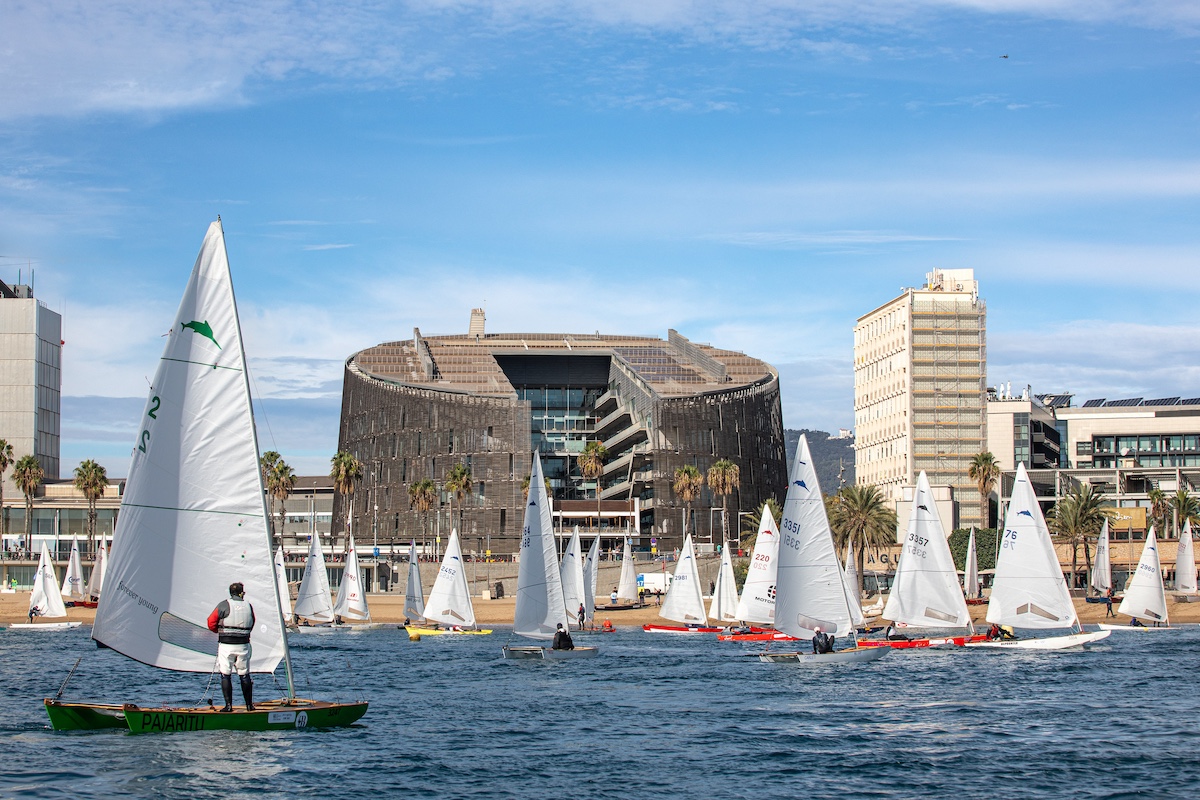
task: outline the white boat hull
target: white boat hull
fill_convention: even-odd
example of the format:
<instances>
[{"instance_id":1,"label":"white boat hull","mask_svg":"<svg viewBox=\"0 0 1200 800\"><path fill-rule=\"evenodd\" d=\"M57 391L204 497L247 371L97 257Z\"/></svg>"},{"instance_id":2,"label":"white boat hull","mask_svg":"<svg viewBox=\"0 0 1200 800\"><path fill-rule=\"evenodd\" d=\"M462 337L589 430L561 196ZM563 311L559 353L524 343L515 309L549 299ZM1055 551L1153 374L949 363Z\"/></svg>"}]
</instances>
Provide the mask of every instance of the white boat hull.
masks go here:
<instances>
[{"instance_id":1,"label":"white boat hull","mask_svg":"<svg viewBox=\"0 0 1200 800\"><path fill-rule=\"evenodd\" d=\"M596 657L600 649L594 647L577 647L572 650L555 650L549 647L529 646L506 646L502 648L503 658L513 660L565 660Z\"/></svg>"},{"instance_id":2,"label":"white boat hull","mask_svg":"<svg viewBox=\"0 0 1200 800\"><path fill-rule=\"evenodd\" d=\"M808 666L831 664L863 663L877 660L884 657L891 652L892 648L888 647L860 647L852 649L841 650L824 654L802 653L795 652L789 653L773 653L767 652L758 654L761 662L774 663L796 664Z\"/></svg>"},{"instance_id":3,"label":"white boat hull","mask_svg":"<svg viewBox=\"0 0 1200 800\"><path fill-rule=\"evenodd\" d=\"M1007 650L1057 650L1085 646L1107 638L1112 632L1107 630L1078 633L1060 636L1030 639L1022 639L976 642L967 643L965 647L974 647Z\"/></svg>"},{"instance_id":4,"label":"white boat hull","mask_svg":"<svg viewBox=\"0 0 1200 800\"><path fill-rule=\"evenodd\" d=\"M61 631L76 628L81 626L83 622L74 622L48 623L17 623L7 626L12 629L23 630Z\"/></svg>"},{"instance_id":5,"label":"white boat hull","mask_svg":"<svg viewBox=\"0 0 1200 800\"><path fill-rule=\"evenodd\" d=\"M1179 631L1183 626L1161 626L1157 627L1147 626L1133 626L1121 624L1112 624L1100 623L1099 628L1104 631L1123 631L1146 632L1171 631Z\"/></svg>"}]
</instances>

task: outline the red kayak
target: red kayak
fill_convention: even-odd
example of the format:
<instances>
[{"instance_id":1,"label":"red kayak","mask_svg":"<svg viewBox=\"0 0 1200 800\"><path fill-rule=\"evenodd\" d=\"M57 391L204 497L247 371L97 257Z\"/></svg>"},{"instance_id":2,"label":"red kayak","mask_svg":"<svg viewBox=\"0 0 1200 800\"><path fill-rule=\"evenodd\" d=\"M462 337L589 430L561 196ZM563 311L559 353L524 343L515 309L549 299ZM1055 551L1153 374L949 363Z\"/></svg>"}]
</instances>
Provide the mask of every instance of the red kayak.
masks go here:
<instances>
[{"instance_id":1,"label":"red kayak","mask_svg":"<svg viewBox=\"0 0 1200 800\"><path fill-rule=\"evenodd\" d=\"M647 624L643 626L643 631L649 633L670 633L679 634L702 633L722 633L726 630L722 627L702 626L672 626Z\"/></svg>"},{"instance_id":2,"label":"red kayak","mask_svg":"<svg viewBox=\"0 0 1200 800\"><path fill-rule=\"evenodd\" d=\"M948 646L963 646L968 643L987 641L987 636L983 634L972 635L926 638L918 638L903 640L858 640L859 647L890 647L896 649L909 649Z\"/></svg>"}]
</instances>

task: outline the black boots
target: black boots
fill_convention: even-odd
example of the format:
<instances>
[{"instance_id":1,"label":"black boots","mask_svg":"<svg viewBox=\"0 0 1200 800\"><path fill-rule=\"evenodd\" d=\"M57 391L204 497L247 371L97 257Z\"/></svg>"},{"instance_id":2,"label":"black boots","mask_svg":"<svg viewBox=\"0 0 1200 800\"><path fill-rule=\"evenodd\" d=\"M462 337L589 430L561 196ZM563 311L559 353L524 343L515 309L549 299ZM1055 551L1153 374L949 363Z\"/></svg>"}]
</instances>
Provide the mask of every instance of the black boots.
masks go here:
<instances>
[{"instance_id":1,"label":"black boots","mask_svg":"<svg viewBox=\"0 0 1200 800\"><path fill-rule=\"evenodd\" d=\"M252 679L248 674L240 676L241 689L245 704L246 711L255 711L252 701L253 691L253 683ZM230 692L232 695L232 686Z\"/></svg>"},{"instance_id":2,"label":"black boots","mask_svg":"<svg viewBox=\"0 0 1200 800\"><path fill-rule=\"evenodd\" d=\"M220 679L222 692L225 703L224 707L220 709L220 712L232 712L232 706L233 692L232 679L230 675L221 675Z\"/></svg>"}]
</instances>

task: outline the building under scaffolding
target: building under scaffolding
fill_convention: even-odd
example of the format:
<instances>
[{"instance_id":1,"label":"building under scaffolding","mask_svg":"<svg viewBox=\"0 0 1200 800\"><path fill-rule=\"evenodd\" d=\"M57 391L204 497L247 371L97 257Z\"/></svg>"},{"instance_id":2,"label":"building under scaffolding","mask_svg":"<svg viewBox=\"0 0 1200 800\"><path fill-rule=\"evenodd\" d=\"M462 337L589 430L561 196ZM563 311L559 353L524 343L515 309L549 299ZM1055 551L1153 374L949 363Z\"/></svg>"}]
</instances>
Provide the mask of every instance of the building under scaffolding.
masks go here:
<instances>
[{"instance_id":1,"label":"building under scaffolding","mask_svg":"<svg viewBox=\"0 0 1200 800\"><path fill-rule=\"evenodd\" d=\"M702 542L721 542L721 501L726 500L731 536L737 536L739 512L753 510L769 497L783 498L786 476L778 374L769 364L741 353L694 343L672 330L665 341L653 337L564 334L486 334L483 311L476 309L466 335L424 336L416 329L411 340L384 343L354 354L346 362L339 445L363 462L363 481L351 497L355 539L390 543L415 539L427 552L436 553L453 527L459 529L464 550L508 554L518 549L532 451L539 451L554 503L556 526L568 535L577 524L585 536L600 533L605 548L619 547L622 536L632 536L636 548L669 550L681 544L684 506L672 490L675 468L687 464L705 472L717 459L729 459L741 468L740 490L727 498L714 497L706 486L694 503L693 526ZM590 441L601 441L608 452L599 481L583 477L578 458ZM437 484L440 499L429 513L410 508L409 487L427 477ZM461 499L444 489L445 474L460 462L469 468L474 485ZM344 519L344 498L335 499L334 520Z\"/></svg>"},{"instance_id":2,"label":"building under scaffolding","mask_svg":"<svg viewBox=\"0 0 1200 800\"><path fill-rule=\"evenodd\" d=\"M986 308L971 270L933 270L922 289L909 289L892 301L860 318L854 328L856 451L856 482L879 485L893 501L902 502L904 487L914 486L918 474L924 470L933 486L950 486L957 515L953 526L984 525L986 509L968 472L972 457L986 449Z\"/></svg>"}]
</instances>

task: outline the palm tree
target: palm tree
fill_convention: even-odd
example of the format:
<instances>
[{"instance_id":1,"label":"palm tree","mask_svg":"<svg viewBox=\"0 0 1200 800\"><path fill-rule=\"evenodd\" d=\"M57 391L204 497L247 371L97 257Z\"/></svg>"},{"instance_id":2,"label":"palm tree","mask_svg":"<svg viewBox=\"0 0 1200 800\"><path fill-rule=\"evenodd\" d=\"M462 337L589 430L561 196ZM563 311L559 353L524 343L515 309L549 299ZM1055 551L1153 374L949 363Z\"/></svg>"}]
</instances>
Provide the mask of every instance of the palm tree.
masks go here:
<instances>
[{"instance_id":1,"label":"palm tree","mask_svg":"<svg viewBox=\"0 0 1200 800\"><path fill-rule=\"evenodd\" d=\"M895 511L888 507L885 497L876 485L849 485L841 488L838 493L826 498L826 508L836 546L842 551L850 542L856 549L856 563L860 595L863 588L865 576L864 571L865 554L867 549L876 551L896 544L897 516Z\"/></svg>"},{"instance_id":2,"label":"palm tree","mask_svg":"<svg viewBox=\"0 0 1200 800\"><path fill-rule=\"evenodd\" d=\"M688 519L691 503L699 496L704 480L703 475L694 465L683 465L675 469L672 489L684 505L683 528L683 536L686 537L688 530Z\"/></svg>"},{"instance_id":3,"label":"palm tree","mask_svg":"<svg viewBox=\"0 0 1200 800\"><path fill-rule=\"evenodd\" d=\"M346 501L345 524L345 530L349 533L352 508L351 498L357 482L362 480L362 463L354 455L347 451L340 450L331 459L331 469L330 476L333 480L335 492L344 496Z\"/></svg>"},{"instance_id":4,"label":"palm tree","mask_svg":"<svg viewBox=\"0 0 1200 800\"><path fill-rule=\"evenodd\" d=\"M1149 490L1147 494L1150 502L1150 516L1153 523L1164 536L1167 529L1167 519L1170 509L1168 497L1161 489L1156 487Z\"/></svg>"},{"instance_id":5,"label":"palm tree","mask_svg":"<svg viewBox=\"0 0 1200 800\"><path fill-rule=\"evenodd\" d=\"M749 540L752 544L762 520L763 508L770 508L771 513L777 525L782 516L782 507L775 498L771 496L759 508L751 512L747 512L744 517L740 540L744 549L750 549L743 546Z\"/></svg>"},{"instance_id":6,"label":"palm tree","mask_svg":"<svg viewBox=\"0 0 1200 800\"><path fill-rule=\"evenodd\" d=\"M990 496L995 487L1001 473L1001 469L994 455L989 450L977 454L972 457L968 470L968 477L975 482L981 497L981 518L985 528L990 521Z\"/></svg>"},{"instance_id":7,"label":"palm tree","mask_svg":"<svg viewBox=\"0 0 1200 800\"><path fill-rule=\"evenodd\" d=\"M597 508L596 531L600 531L601 507L601 493L600 478L603 472L604 463L607 456L607 450L600 441L591 441L586 444L583 453L577 458L581 474L586 479L596 481L596 492Z\"/></svg>"},{"instance_id":8,"label":"palm tree","mask_svg":"<svg viewBox=\"0 0 1200 800\"><path fill-rule=\"evenodd\" d=\"M292 467L280 458L271 469L271 479L269 491L273 500L278 498L279 504L279 525L277 533L281 545L284 531L286 508L286 501L295 486L297 477Z\"/></svg>"},{"instance_id":9,"label":"palm tree","mask_svg":"<svg viewBox=\"0 0 1200 800\"><path fill-rule=\"evenodd\" d=\"M28 552L32 552L32 521L33 497L43 480L45 475L44 470L35 456L27 454L16 461L13 470L13 480L25 495L25 547Z\"/></svg>"},{"instance_id":10,"label":"palm tree","mask_svg":"<svg viewBox=\"0 0 1200 800\"><path fill-rule=\"evenodd\" d=\"M1185 489L1178 489L1175 494L1170 497L1169 503L1174 515L1178 533L1186 522L1190 521L1194 527L1200 524L1200 501Z\"/></svg>"},{"instance_id":11,"label":"palm tree","mask_svg":"<svg viewBox=\"0 0 1200 800\"><path fill-rule=\"evenodd\" d=\"M722 498L722 528L723 534L722 543L728 541L729 531L727 512L727 496L740 488L740 467L735 463L727 459L720 459L713 464L707 472L707 482L711 489Z\"/></svg>"},{"instance_id":12,"label":"palm tree","mask_svg":"<svg viewBox=\"0 0 1200 800\"><path fill-rule=\"evenodd\" d=\"M1071 487L1058 501L1047 517L1048 529L1062 541L1072 546L1072 581L1075 574L1077 564L1078 548L1083 545L1086 567L1089 577L1092 567L1089 542L1098 538L1105 518L1112 512L1101 506L1105 499L1104 494L1095 490L1091 483L1084 482Z\"/></svg>"},{"instance_id":13,"label":"palm tree","mask_svg":"<svg viewBox=\"0 0 1200 800\"><path fill-rule=\"evenodd\" d=\"M434 506L438 499L438 493L436 485L431 479L425 478L409 485L408 492L410 500L410 507L414 508L421 516L423 545L426 540L427 514Z\"/></svg>"},{"instance_id":14,"label":"palm tree","mask_svg":"<svg viewBox=\"0 0 1200 800\"><path fill-rule=\"evenodd\" d=\"M523 501L527 501L529 492L530 483L530 479L527 475L523 480L521 485L523 497ZM544 482L547 496L549 497L552 493L552 486L549 478L544 476Z\"/></svg>"},{"instance_id":15,"label":"palm tree","mask_svg":"<svg viewBox=\"0 0 1200 800\"><path fill-rule=\"evenodd\" d=\"M451 506L450 513L452 522L453 518L453 500L456 496L460 502L460 515L459 528L463 528L463 502L465 498L473 489L473 479L471 471L464 463L460 462L454 465L447 473L444 483L445 488L451 495Z\"/></svg>"},{"instance_id":16,"label":"palm tree","mask_svg":"<svg viewBox=\"0 0 1200 800\"><path fill-rule=\"evenodd\" d=\"M74 485L84 496L88 504L88 546L90 551L94 543L96 522L96 502L104 493L109 484L105 468L93 460L89 459L82 462L74 471Z\"/></svg>"},{"instance_id":17,"label":"palm tree","mask_svg":"<svg viewBox=\"0 0 1200 800\"><path fill-rule=\"evenodd\" d=\"M14 457L12 445L5 440L0 439L0 516L2 516L2 532L5 537L8 533L8 516L7 509L3 507L3 479L5 473L14 461Z\"/></svg>"},{"instance_id":18,"label":"palm tree","mask_svg":"<svg viewBox=\"0 0 1200 800\"><path fill-rule=\"evenodd\" d=\"M268 512L268 524L273 530L274 524L273 519L274 515L275 499L274 493L275 489L273 469L282 461L281 454L274 450L264 451L260 458L260 469L269 507Z\"/></svg>"}]
</instances>

